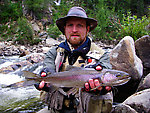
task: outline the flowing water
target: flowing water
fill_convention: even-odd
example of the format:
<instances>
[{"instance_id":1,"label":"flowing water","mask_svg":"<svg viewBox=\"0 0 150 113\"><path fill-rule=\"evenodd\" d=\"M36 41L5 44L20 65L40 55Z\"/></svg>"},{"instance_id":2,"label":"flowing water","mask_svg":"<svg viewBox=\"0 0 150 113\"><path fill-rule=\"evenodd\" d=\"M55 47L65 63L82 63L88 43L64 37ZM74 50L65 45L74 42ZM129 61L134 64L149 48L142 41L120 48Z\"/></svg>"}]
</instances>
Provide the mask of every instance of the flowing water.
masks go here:
<instances>
[{"instance_id":1,"label":"flowing water","mask_svg":"<svg viewBox=\"0 0 150 113\"><path fill-rule=\"evenodd\" d=\"M21 76L17 74L14 73L16 72L11 72L7 74L4 74L0 73L0 113L33 113L39 110L45 106L40 100L39 98L40 92L37 90L36 90L34 86L27 87L13 88L4 88L4 86L17 82L24 80L25 79ZM18 58L18 56L12 56L14 57L0 58L0 68L8 66L16 62L23 60L23 59Z\"/></svg>"}]
</instances>

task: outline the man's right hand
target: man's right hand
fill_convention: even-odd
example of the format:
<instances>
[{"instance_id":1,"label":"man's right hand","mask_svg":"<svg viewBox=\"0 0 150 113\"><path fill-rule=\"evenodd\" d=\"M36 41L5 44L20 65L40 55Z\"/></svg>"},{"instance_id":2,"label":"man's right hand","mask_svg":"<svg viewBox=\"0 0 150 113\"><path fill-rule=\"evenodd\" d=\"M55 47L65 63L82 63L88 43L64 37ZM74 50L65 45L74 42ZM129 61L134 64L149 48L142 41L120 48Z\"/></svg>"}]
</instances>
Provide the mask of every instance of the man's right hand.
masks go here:
<instances>
[{"instance_id":1,"label":"man's right hand","mask_svg":"<svg viewBox=\"0 0 150 113\"><path fill-rule=\"evenodd\" d=\"M49 90L49 86L46 82L45 84L45 81L42 81L39 83L34 84L35 88L38 90L42 90L48 92ZM47 75L47 73L43 71L41 71L40 76L42 77L46 77Z\"/></svg>"}]
</instances>

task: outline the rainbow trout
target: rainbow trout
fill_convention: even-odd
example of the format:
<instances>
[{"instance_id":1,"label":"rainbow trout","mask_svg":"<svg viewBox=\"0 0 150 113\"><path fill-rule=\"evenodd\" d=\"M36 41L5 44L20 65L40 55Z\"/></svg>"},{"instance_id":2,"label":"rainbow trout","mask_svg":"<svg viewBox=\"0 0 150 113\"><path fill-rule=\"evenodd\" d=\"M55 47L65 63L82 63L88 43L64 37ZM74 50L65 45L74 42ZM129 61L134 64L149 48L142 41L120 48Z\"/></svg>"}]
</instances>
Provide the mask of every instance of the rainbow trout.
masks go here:
<instances>
[{"instance_id":1,"label":"rainbow trout","mask_svg":"<svg viewBox=\"0 0 150 113\"><path fill-rule=\"evenodd\" d=\"M24 83L25 87L26 86L32 85L38 82L44 81L58 87L72 87L79 88L83 87L85 82L92 78L95 79L100 79L98 80L102 83L101 86L116 86L121 85L127 83L130 79L130 77L128 73L121 71L118 70L104 69L101 71L97 71L93 69L87 68L89 69L83 68L78 68L80 69L75 69L68 71L61 72L49 74L45 77L41 77L38 75L28 71L23 71L26 81Z\"/></svg>"}]
</instances>

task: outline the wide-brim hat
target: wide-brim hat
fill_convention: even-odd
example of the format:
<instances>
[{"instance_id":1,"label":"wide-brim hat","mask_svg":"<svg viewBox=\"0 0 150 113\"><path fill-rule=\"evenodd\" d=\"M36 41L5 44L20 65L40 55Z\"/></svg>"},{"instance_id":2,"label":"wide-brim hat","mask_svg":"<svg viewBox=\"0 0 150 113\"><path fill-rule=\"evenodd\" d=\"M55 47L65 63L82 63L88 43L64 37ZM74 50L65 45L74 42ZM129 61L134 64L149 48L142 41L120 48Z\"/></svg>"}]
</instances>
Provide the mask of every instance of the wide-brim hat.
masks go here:
<instances>
[{"instance_id":1,"label":"wide-brim hat","mask_svg":"<svg viewBox=\"0 0 150 113\"><path fill-rule=\"evenodd\" d=\"M86 20L88 26L89 24L90 28L89 31L92 31L97 25L97 20L96 20L92 18L88 18L88 17L84 9L80 7L72 7L69 11L67 15L67 16L60 18L57 20L56 19L56 24L60 31L64 34L65 33L64 28L64 27L66 24L66 20L71 17L73 17L82 18Z\"/></svg>"}]
</instances>

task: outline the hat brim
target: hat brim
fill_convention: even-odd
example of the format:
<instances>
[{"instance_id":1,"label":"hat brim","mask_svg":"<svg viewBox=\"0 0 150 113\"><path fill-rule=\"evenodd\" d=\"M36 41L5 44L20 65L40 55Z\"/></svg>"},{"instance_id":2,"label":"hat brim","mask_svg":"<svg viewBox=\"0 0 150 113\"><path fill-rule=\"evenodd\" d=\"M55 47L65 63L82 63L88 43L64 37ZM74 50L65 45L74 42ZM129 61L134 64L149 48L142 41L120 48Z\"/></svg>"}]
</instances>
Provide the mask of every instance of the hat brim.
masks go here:
<instances>
[{"instance_id":1,"label":"hat brim","mask_svg":"<svg viewBox=\"0 0 150 113\"><path fill-rule=\"evenodd\" d=\"M97 20L96 20L92 18L87 18L75 16L66 16L61 18L60 17L57 21L56 19L56 24L60 31L64 34L65 34L64 27L66 23L66 20L71 17L74 17L81 18L85 19L87 23L90 27L90 28L89 32L93 30L93 28L94 30L97 25Z\"/></svg>"}]
</instances>

